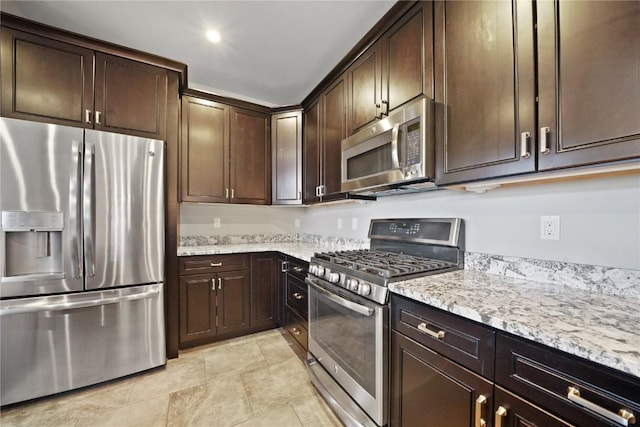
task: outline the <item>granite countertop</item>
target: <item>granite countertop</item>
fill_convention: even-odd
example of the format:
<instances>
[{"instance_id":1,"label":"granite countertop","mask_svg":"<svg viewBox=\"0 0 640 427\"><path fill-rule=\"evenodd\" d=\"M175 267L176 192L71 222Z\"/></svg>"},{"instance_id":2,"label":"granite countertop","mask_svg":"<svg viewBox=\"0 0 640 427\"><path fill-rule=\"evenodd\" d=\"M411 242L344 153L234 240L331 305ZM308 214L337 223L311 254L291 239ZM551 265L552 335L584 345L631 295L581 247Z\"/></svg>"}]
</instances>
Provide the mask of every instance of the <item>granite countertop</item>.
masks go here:
<instances>
[{"instance_id":1,"label":"granite countertop","mask_svg":"<svg viewBox=\"0 0 640 427\"><path fill-rule=\"evenodd\" d=\"M501 276L470 270L469 269L389 284L389 289L393 292L464 317L601 364L640 377L640 315L638 299L592 293L569 287Z\"/></svg>"},{"instance_id":2,"label":"granite countertop","mask_svg":"<svg viewBox=\"0 0 640 427\"><path fill-rule=\"evenodd\" d=\"M178 256L205 255L239 253L262 252L276 251L308 262L315 252L350 249L342 245L338 247L333 245L320 245L316 243L294 242L271 242L269 243L250 243L198 246L182 246L178 247Z\"/></svg>"}]
</instances>

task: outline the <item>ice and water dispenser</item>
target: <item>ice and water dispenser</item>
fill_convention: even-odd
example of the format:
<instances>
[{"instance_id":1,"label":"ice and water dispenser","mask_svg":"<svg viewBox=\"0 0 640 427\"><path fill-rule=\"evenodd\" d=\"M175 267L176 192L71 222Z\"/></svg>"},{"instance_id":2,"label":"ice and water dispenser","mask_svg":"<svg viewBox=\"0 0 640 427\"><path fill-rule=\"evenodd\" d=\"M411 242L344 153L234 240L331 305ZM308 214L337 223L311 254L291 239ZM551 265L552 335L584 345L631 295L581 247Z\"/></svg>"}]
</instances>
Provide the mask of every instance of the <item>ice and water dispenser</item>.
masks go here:
<instances>
[{"instance_id":1,"label":"ice and water dispenser","mask_svg":"<svg viewBox=\"0 0 640 427\"><path fill-rule=\"evenodd\" d=\"M62 243L64 224L64 217L62 212L36 212L14 211L2 211L1 224L2 240L4 257L1 261L0 283L6 283L44 279L64 278L64 269Z\"/></svg>"}]
</instances>

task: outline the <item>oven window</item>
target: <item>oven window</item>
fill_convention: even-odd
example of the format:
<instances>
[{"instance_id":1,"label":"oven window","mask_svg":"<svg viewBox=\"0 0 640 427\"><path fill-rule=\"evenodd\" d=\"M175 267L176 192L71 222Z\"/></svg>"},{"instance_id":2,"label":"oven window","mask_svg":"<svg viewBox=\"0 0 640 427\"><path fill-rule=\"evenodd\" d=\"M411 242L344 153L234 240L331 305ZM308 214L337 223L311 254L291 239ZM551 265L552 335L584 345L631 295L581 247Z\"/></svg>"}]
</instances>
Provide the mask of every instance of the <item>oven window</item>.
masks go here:
<instances>
[{"instance_id":1,"label":"oven window","mask_svg":"<svg viewBox=\"0 0 640 427\"><path fill-rule=\"evenodd\" d=\"M389 143L367 151L363 153L347 159L347 179L355 179L375 174L392 170L393 166L392 159L392 150L391 141Z\"/></svg>"},{"instance_id":2,"label":"oven window","mask_svg":"<svg viewBox=\"0 0 640 427\"><path fill-rule=\"evenodd\" d=\"M340 367L344 371L372 396L376 397L375 389L376 375L376 350L375 315L367 316L354 312L331 301L310 287L312 305L309 320L314 339L323 350L329 354Z\"/></svg>"}]
</instances>

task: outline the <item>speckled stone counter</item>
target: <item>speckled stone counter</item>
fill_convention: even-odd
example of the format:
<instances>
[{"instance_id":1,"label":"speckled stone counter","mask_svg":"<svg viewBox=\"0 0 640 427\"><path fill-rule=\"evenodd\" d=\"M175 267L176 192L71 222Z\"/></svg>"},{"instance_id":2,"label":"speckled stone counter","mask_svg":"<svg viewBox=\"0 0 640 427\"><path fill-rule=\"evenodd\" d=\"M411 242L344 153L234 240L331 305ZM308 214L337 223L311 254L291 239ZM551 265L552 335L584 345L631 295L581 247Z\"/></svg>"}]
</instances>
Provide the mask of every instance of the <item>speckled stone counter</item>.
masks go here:
<instances>
[{"instance_id":1,"label":"speckled stone counter","mask_svg":"<svg viewBox=\"0 0 640 427\"><path fill-rule=\"evenodd\" d=\"M335 250L310 243L290 243L252 243L198 246L182 246L178 248L178 256L205 255L239 253L261 252L276 251L308 262L315 252L330 250Z\"/></svg>"},{"instance_id":2,"label":"speckled stone counter","mask_svg":"<svg viewBox=\"0 0 640 427\"><path fill-rule=\"evenodd\" d=\"M619 370L640 377L640 320L639 299L586 292L579 289L490 274L471 270L464 270L436 275L391 284L389 288L392 292L513 334Z\"/></svg>"}]
</instances>

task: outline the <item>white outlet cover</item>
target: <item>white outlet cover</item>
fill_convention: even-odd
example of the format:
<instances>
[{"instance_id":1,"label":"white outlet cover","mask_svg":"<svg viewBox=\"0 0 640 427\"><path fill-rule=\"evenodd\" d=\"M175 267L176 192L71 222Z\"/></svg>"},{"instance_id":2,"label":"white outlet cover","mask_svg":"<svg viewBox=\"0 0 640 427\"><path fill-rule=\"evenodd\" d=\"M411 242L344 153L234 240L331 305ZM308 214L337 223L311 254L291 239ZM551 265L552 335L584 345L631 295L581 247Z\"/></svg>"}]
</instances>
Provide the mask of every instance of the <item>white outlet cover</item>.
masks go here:
<instances>
[{"instance_id":1,"label":"white outlet cover","mask_svg":"<svg viewBox=\"0 0 640 427\"><path fill-rule=\"evenodd\" d=\"M342 218L338 218L337 221L337 227L338 229L342 229L343 225L343 221Z\"/></svg>"},{"instance_id":2,"label":"white outlet cover","mask_svg":"<svg viewBox=\"0 0 640 427\"><path fill-rule=\"evenodd\" d=\"M300 219L298 218L297 217L294 221L294 226L295 228L299 228L300 226Z\"/></svg>"},{"instance_id":3,"label":"white outlet cover","mask_svg":"<svg viewBox=\"0 0 640 427\"><path fill-rule=\"evenodd\" d=\"M214 218L214 224L213 222L214 228L220 228L221 224L220 218Z\"/></svg>"},{"instance_id":4,"label":"white outlet cover","mask_svg":"<svg viewBox=\"0 0 640 427\"><path fill-rule=\"evenodd\" d=\"M540 229L540 238L544 240L560 240L560 216L541 216Z\"/></svg>"},{"instance_id":5,"label":"white outlet cover","mask_svg":"<svg viewBox=\"0 0 640 427\"><path fill-rule=\"evenodd\" d=\"M356 218L352 218L352 223L351 225L353 230L357 230L358 224L358 219Z\"/></svg>"}]
</instances>

